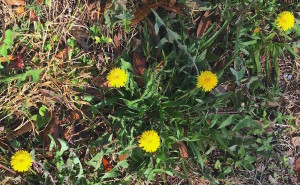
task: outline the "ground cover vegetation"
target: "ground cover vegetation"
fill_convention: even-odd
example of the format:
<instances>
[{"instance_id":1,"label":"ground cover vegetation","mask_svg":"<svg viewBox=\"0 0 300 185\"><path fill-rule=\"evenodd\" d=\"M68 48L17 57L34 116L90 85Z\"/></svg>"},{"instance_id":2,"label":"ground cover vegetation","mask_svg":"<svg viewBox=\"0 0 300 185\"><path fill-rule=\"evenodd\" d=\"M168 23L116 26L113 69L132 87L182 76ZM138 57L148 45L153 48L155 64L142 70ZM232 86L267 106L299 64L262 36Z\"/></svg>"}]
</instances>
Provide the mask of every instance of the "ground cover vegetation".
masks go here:
<instances>
[{"instance_id":1,"label":"ground cover vegetation","mask_svg":"<svg viewBox=\"0 0 300 185\"><path fill-rule=\"evenodd\" d=\"M106 0L102 1L84 0L1 0L0 5L1 36L0 44L0 184L195 184L297 184L297 175L300 171L300 160L298 156L300 141L299 133L300 115L300 64L299 60L300 46L300 5L298 1L280 0L226 0L222 1L176 0Z\"/></svg>"}]
</instances>

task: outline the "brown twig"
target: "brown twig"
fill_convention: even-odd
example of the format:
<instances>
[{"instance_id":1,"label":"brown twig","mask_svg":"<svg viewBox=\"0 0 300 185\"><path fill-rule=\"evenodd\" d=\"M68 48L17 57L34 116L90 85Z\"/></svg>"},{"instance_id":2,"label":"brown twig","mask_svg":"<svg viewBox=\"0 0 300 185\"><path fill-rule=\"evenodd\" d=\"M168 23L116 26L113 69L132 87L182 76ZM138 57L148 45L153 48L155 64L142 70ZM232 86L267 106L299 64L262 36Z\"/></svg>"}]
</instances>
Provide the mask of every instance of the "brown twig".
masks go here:
<instances>
[{"instance_id":1,"label":"brown twig","mask_svg":"<svg viewBox=\"0 0 300 185\"><path fill-rule=\"evenodd\" d=\"M0 163L0 168L2 168L9 172L13 174L15 174L17 173L13 170L9 168L8 168Z\"/></svg>"},{"instance_id":2,"label":"brown twig","mask_svg":"<svg viewBox=\"0 0 300 185\"><path fill-rule=\"evenodd\" d=\"M5 37L5 29L6 29L4 21L0 18L1 24L2 22L3 35L0 43L0 47L3 45Z\"/></svg>"}]
</instances>

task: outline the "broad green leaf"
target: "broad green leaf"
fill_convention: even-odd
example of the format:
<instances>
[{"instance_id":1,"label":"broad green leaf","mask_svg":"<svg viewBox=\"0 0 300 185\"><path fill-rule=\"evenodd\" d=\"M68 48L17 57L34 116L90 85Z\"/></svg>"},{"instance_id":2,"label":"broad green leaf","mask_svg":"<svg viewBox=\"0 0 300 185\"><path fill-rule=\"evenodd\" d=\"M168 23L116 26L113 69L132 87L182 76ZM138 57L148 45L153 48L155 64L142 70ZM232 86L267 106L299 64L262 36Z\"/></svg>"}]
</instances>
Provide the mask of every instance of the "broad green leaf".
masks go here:
<instances>
[{"instance_id":1,"label":"broad green leaf","mask_svg":"<svg viewBox=\"0 0 300 185\"><path fill-rule=\"evenodd\" d=\"M43 70L44 69L41 69L37 70L30 70L25 73L12 76L13 77L8 77L1 80L0 81L1 82L8 82L14 80L18 80L18 83L20 83L24 81L25 81L27 76L31 75L33 79L33 82L37 82L39 80L39 76L40 74Z\"/></svg>"},{"instance_id":2,"label":"broad green leaf","mask_svg":"<svg viewBox=\"0 0 300 185\"><path fill-rule=\"evenodd\" d=\"M101 39L101 41L106 44L113 42L111 41L113 40L109 37L104 37L102 34Z\"/></svg>"},{"instance_id":3,"label":"broad green leaf","mask_svg":"<svg viewBox=\"0 0 300 185\"><path fill-rule=\"evenodd\" d=\"M188 143L192 150L194 154L194 156L195 154L198 160L197 161L201 166L202 170L204 167L204 162L202 156L199 151L196 147L197 146L193 143L195 142L188 142Z\"/></svg>"},{"instance_id":4,"label":"broad green leaf","mask_svg":"<svg viewBox=\"0 0 300 185\"><path fill-rule=\"evenodd\" d=\"M91 102L93 98L93 96L89 95L84 95L83 98L84 101Z\"/></svg>"},{"instance_id":5,"label":"broad green leaf","mask_svg":"<svg viewBox=\"0 0 300 185\"><path fill-rule=\"evenodd\" d=\"M173 176L173 173L171 171L160 169L152 169L149 174L147 180L148 181L153 181L155 176L155 173L160 174L165 173L171 176Z\"/></svg>"},{"instance_id":6,"label":"broad green leaf","mask_svg":"<svg viewBox=\"0 0 300 185\"><path fill-rule=\"evenodd\" d=\"M48 134L48 138L49 137L51 141L49 147L49 151L52 151L53 148L57 149L56 148L56 144L54 138L53 139L52 135Z\"/></svg>"},{"instance_id":7,"label":"broad green leaf","mask_svg":"<svg viewBox=\"0 0 300 185\"><path fill-rule=\"evenodd\" d=\"M26 72L27 74L32 76L33 80L33 82L38 82L40 74L43 70L44 69L39 69L41 70L30 70Z\"/></svg>"},{"instance_id":8,"label":"broad green leaf","mask_svg":"<svg viewBox=\"0 0 300 185\"><path fill-rule=\"evenodd\" d=\"M219 30L211 37L202 45L202 48L203 50L206 49L211 46L216 39L223 31L228 25L230 22L230 20L226 20L220 29L221 30Z\"/></svg>"},{"instance_id":9,"label":"broad green leaf","mask_svg":"<svg viewBox=\"0 0 300 185\"><path fill-rule=\"evenodd\" d=\"M291 46L287 44L284 44L284 46L293 56L297 58L298 57L299 59L299 56Z\"/></svg>"},{"instance_id":10,"label":"broad green leaf","mask_svg":"<svg viewBox=\"0 0 300 185\"><path fill-rule=\"evenodd\" d=\"M74 167L77 163L79 166L79 171L77 175L75 176L78 178L75 183L75 185L79 184L80 182L81 177L83 176L83 168L81 163L78 157L76 156L75 156L73 160L72 161ZM71 155L70 153L70 158L69 159L72 157L74 157L72 156ZM73 155L74 155L76 154L73 153Z\"/></svg>"},{"instance_id":11,"label":"broad green leaf","mask_svg":"<svg viewBox=\"0 0 300 185\"><path fill-rule=\"evenodd\" d=\"M97 109L105 106L109 106L114 104L119 98L114 97L114 98L107 99L101 102L94 105L93 108L97 108Z\"/></svg>"},{"instance_id":12,"label":"broad green leaf","mask_svg":"<svg viewBox=\"0 0 300 185\"><path fill-rule=\"evenodd\" d=\"M10 62L10 61L7 55L7 46L4 42L0 49L0 53L4 58L5 56L5 58L9 64Z\"/></svg>"},{"instance_id":13,"label":"broad green leaf","mask_svg":"<svg viewBox=\"0 0 300 185\"><path fill-rule=\"evenodd\" d=\"M237 71L232 68L230 68L230 70L234 76L235 76L237 85L240 85L241 81L241 80L244 76L246 69L246 68L244 65L240 71Z\"/></svg>"},{"instance_id":14,"label":"broad green leaf","mask_svg":"<svg viewBox=\"0 0 300 185\"><path fill-rule=\"evenodd\" d=\"M120 176L120 173L118 173L112 170L111 170L107 172L106 172L102 178L100 179L102 180L108 178L114 178Z\"/></svg>"},{"instance_id":15,"label":"broad green leaf","mask_svg":"<svg viewBox=\"0 0 300 185\"><path fill-rule=\"evenodd\" d=\"M249 41L241 43L243 46L247 46L256 44L257 42L257 40L251 40L253 41Z\"/></svg>"},{"instance_id":16,"label":"broad green leaf","mask_svg":"<svg viewBox=\"0 0 300 185\"><path fill-rule=\"evenodd\" d=\"M237 131L243 128L249 127L260 128L261 126L256 122L249 118L247 118L242 120L231 130L233 131Z\"/></svg>"},{"instance_id":17,"label":"broad green leaf","mask_svg":"<svg viewBox=\"0 0 300 185\"><path fill-rule=\"evenodd\" d=\"M219 129L223 128L231 124L232 124L233 119L234 115L230 115L219 127Z\"/></svg>"},{"instance_id":18,"label":"broad green leaf","mask_svg":"<svg viewBox=\"0 0 300 185\"><path fill-rule=\"evenodd\" d=\"M297 36L299 37L300 35L300 25L299 24L295 24L294 26L294 30Z\"/></svg>"},{"instance_id":19,"label":"broad green leaf","mask_svg":"<svg viewBox=\"0 0 300 185\"><path fill-rule=\"evenodd\" d=\"M254 50L251 46L250 53L250 55L251 59L255 62L256 66L257 73L259 76L262 72L262 70L260 58L260 52L259 48L256 48L256 46Z\"/></svg>"},{"instance_id":20,"label":"broad green leaf","mask_svg":"<svg viewBox=\"0 0 300 185\"><path fill-rule=\"evenodd\" d=\"M122 58L121 59L121 67L120 68L124 70L129 70L133 71L132 65L128 62L126 61Z\"/></svg>"},{"instance_id":21,"label":"broad green leaf","mask_svg":"<svg viewBox=\"0 0 300 185\"><path fill-rule=\"evenodd\" d=\"M276 81L278 81L280 74L280 70L278 62L278 51L277 46L274 46L273 49L273 54L272 59L273 57L274 67L275 71Z\"/></svg>"},{"instance_id":22,"label":"broad green leaf","mask_svg":"<svg viewBox=\"0 0 300 185\"><path fill-rule=\"evenodd\" d=\"M61 146L61 147L58 153L59 156L62 156L65 151L69 149L68 144L67 142L59 138L57 140L60 142Z\"/></svg>"},{"instance_id":23,"label":"broad green leaf","mask_svg":"<svg viewBox=\"0 0 300 185\"><path fill-rule=\"evenodd\" d=\"M102 163L101 163L103 155L103 151L101 149L100 153L98 153L90 160L85 162L86 164L93 167L94 168L94 172L95 171L100 168L100 167Z\"/></svg>"},{"instance_id":24,"label":"broad green leaf","mask_svg":"<svg viewBox=\"0 0 300 185\"><path fill-rule=\"evenodd\" d=\"M220 171L222 170L220 161L218 160L217 160L214 166L214 168Z\"/></svg>"},{"instance_id":25,"label":"broad green leaf","mask_svg":"<svg viewBox=\"0 0 300 185\"><path fill-rule=\"evenodd\" d=\"M166 28L168 35L168 39L172 44L173 40L181 40L181 37L175 32L168 28Z\"/></svg>"},{"instance_id":26,"label":"broad green leaf","mask_svg":"<svg viewBox=\"0 0 300 185\"><path fill-rule=\"evenodd\" d=\"M13 32L9 29L5 31L5 35L4 44L5 42L10 49L13 44Z\"/></svg>"},{"instance_id":27,"label":"broad green leaf","mask_svg":"<svg viewBox=\"0 0 300 185\"><path fill-rule=\"evenodd\" d=\"M47 109L48 108L44 105L43 104L41 108L40 106L39 113L42 117L44 116Z\"/></svg>"},{"instance_id":28,"label":"broad green leaf","mask_svg":"<svg viewBox=\"0 0 300 185\"><path fill-rule=\"evenodd\" d=\"M167 101L169 102L165 102L161 103L161 106L164 107L176 107L184 105L184 102L180 101Z\"/></svg>"},{"instance_id":29,"label":"broad green leaf","mask_svg":"<svg viewBox=\"0 0 300 185\"><path fill-rule=\"evenodd\" d=\"M224 142L224 139L222 138L220 133L213 130L210 130L211 133L213 137L226 151L232 155L235 156L235 155L230 149Z\"/></svg>"},{"instance_id":30,"label":"broad green leaf","mask_svg":"<svg viewBox=\"0 0 300 185\"><path fill-rule=\"evenodd\" d=\"M161 25L165 26L164 22L163 21L159 16L156 11L152 9L153 14L154 14L156 19L155 28L155 33L158 34L160 26L163 26Z\"/></svg>"},{"instance_id":31,"label":"broad green leaf","mask_svg":"<svg viewBox=\"0 0 300 185\"><path fill-rule=\"evenodd\" d=\"M95 35L96 44L99 44L101 42L100 37L96 36Z\"/></svg>"}]
</instances>

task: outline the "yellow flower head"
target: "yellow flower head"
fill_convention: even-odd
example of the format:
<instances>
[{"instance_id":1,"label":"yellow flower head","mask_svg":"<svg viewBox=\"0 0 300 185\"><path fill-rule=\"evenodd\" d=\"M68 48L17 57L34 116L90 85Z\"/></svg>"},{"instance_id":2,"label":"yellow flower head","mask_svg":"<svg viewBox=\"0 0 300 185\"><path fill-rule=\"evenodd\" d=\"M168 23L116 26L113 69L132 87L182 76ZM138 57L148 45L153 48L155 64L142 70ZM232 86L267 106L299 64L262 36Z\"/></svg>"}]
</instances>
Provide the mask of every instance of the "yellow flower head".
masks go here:
<instances>
[{"instance_id":1,"label":"yellow flower head","mask_svg":"<svg viewBox=\"0 0 300 185\"><path fill-rule=\"evenodd\" d=\"M253 31L254 34L258 33L260 30L259 26L258 28L257 26Z\"/></svg>"},{"instance_id":2,"label":"yellow flower head","mask_svg":"<svg viewBox=\"0 0 300 185\"><path fill-rule=\"evenodd\" d=\"M209 92L210 91L216 87L218 83L218 79L216 75L216 74L213 73L209 71L203 71L205 72L201 72L201 73L197 78L197 86L198 88L202 88L205 92Z\"/></svg>"},{"instance_id":3,"label":"yellow flower head","mask_svg":"<svg viewBox=\"0 0 300 185\"><path fill-rule=\"evenodd\" d=\"M17 151L11 158L11 165L15 171L21 172L25 172L29 170L29 169L32 165L33 160L32 160L31 156L27 151L21 150L19 151Z\"/></svg>"},{"instance_id":4,"label":"yellow flower head","mask_svg":"<svg viewBox=\"0 0 300 185\"><path fill-rule=\"evenodd\" d=\"M125 71L126 70L123 70L119 68L115 68L111 70L107 76L107 79L109 83L112 87L121 88L119 87L124 87L127 81L127 75Z\"/></svg>"},{"instance_id":5,"label":"yellow flower head","mask_svg":"<svg viewBox=\"0 0 300 185\"><path fill-rule=\"evenodd\" d=\"M295 19L292 13L288 11L284 11L280 13L277 18L275 22L277 23L277 26L280 30L285 31L286 31L294 27Z\"/></svg>"},{"instance_id":6,"label":"yellow flower head","mask_svg":"<svg viewBox=\"0 0 300 185\"><path fill-rule=\"evenodd\" d=\"M153 130L147 130L149 131L144 131L140 137L139 141L138 139L139 145L139 147L143 149L145 151L151 153L156 151L160 146L160 137L159 137L157 132Z\"/></svg>"}]
</instances>

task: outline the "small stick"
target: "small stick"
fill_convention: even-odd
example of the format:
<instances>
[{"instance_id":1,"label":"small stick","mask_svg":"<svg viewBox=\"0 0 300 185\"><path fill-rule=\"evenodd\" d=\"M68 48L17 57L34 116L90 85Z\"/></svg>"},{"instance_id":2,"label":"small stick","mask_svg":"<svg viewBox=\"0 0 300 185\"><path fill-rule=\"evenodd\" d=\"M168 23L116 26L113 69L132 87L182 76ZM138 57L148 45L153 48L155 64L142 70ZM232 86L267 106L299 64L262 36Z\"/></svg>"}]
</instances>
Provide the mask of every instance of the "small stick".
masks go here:
<instances>
[{"instance_id":1,"label":"small stick","mask_svg":"<svg viewBox=\"0 0 300 185\"><path fill-rule=\"evenodd\" d=\"M5 37L5 29L6 29L4 21L3 22L2 18L0 18L1 24L2 22L3 35L0 43L0 47L3 45Z\"/></svg>"},{"instance_id":2,"label":"small stick","mask_svg":"<svg viewBox=\"0 0 300 185\"><path fill-rule=\"evenodd\" d=\"M9 168L8 168L0 163L0 168L2 168L8 171L13 174L15 174L17 173L13 170Z\"/></svg>"}]
</instances>

